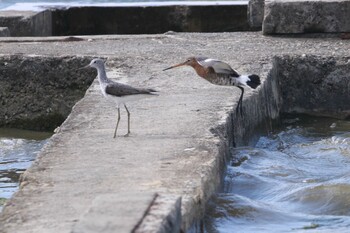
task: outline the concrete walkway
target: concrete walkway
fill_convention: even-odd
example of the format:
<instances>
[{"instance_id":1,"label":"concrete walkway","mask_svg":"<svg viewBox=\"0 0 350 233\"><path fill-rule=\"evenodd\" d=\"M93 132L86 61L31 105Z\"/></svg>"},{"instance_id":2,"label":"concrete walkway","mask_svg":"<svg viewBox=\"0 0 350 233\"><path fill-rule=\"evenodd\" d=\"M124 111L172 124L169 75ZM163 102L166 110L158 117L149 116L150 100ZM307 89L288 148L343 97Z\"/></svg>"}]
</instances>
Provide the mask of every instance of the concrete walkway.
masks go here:
<instances>
[{"instance_id":1,"label":"concrete walkway","mask_svg":"<svg viewBox=\"0 0 350 233\"><path fill-rule=\"evenodd\" d=\"M112 138L116 115L116 110L113 105L106 102L100 93L98 83L94 82L82 100L76 104L71 114L51 140L32 167L24 174L21 185L21 189L7 205L0 217L1 232L35 233L78 232L129 232L141 227L143 217L152 208L152 204L156 199L155 192L175 206L182 196L182 228L186 230L201 217L206 201L219 187L224 158L232 144L232 133L229 129L229 117L236 104L240 91L235 88L215 86L197 77L191 68L180 68L165 72L160 71L169 65L179 62L191 55L205 55L226 61L241 73L258 73L265 81L274 55L291 54L301 55L308 54L327 56L349 56L350 41L336 38L290 38L264 37L259 33L224 33L222 34L182 34L126 36L110 36L84 37L84 41L74 42L64 42L59 38L50 38L51 42L44 38L22 38L16 43L12 38L0 40L0 50L2 54L15 54L49 56L65 56L69 55L109 57L108 64L108 75L116 80L142 87L151 87L160 91L160 96L129 104L132 120L132 135L127 138L122 137ZM119 135L126 132L126 115L123 109ZM254 92L248 91L245 100L256 96L263 87ZM253 121L254 117L245 115L247 121Z\"/></svg>"}]
</instances>

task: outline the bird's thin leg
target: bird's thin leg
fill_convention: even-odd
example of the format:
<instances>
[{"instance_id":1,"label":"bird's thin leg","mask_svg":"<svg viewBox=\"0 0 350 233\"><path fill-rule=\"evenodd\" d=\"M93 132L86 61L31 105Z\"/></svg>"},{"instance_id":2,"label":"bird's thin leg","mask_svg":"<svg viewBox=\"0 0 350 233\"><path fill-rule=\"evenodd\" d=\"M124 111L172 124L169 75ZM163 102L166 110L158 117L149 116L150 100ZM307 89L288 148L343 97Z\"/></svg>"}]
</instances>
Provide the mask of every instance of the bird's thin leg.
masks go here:
<instances>
[{"instance_id":1,"label":"bird's thin leg","mask_svg":"<svg viewBox=\"0 0 350 233\"><path fill-rule=\"evenodd\" d=\"M239 86L236 86L241 90L241 94L236 108L236 112L237 114L240 110L241 117L243 113L242 101L243 101L244 88Z\"/></svg>"},{"instance_id":2,"label":"bird's thin leg","mask_svg":"<svg viewBox=\"0 0 350 233\"><path fill-rule=\"evenodd\" d=\"M128 118L128 131L126 135L125 136L125 137L129 136L130 132L130 113L128 109L124 103L124 106L127 112Z\"/></svg>"},{"instance_id":3,"label":"bird's thin leg","mask_svg":"<svg viewBox=\"0 0 350 233\"><path fill-rule=\"evenodd\" d=\"M242 118L243 115L243 102L244 88L242 87L240 87L241 91L240 102L240 112Z\"/></svg>"},{"instance_id":4,"label":"bird's thin leg","mask_svg":"<svg viewBox=\"0 0 350 233\"><path fill-rule=\"evenodd\" d=\"M120 108L118 104L117 108L118 114L117 121L115 129L113 138L116 138L118 126L120 121Z\"/></svg>"}]
</instances>

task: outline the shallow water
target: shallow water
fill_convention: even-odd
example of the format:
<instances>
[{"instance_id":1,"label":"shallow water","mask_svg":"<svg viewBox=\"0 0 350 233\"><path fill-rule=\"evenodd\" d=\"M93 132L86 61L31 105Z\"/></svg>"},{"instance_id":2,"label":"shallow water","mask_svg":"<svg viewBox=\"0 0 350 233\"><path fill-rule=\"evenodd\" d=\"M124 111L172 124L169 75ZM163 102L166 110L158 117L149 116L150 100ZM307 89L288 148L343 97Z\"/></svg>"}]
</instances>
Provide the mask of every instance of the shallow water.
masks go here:
<instances>
[{"instance_id":1,"label":"shallow water","mask_svg":"<svg viewBox=\"0 0 350 233\"><path fill-rule=\"evenodd\" d=\"M0 129L0 210L2 205L6 199L10 198L18 189L18 184L19 176L29 167L36 156L51 135L51 133L45 133L22 130L8 129Z\"/></svg>"},{"instance_id":2,"label":"shallow water","mask_svg":"<svg viewBox=\"0 0 350 233\"><path fill-rule=\"evenodd\" d=\"M255 232L350 232L350 122L325 118L315 118L299 116L285 119L282 127L267 137L261 137L255 147L237 148L232 151L233 159L227 169L227 174L225 178L224 193L218 194L211 203L204 224L205 232L211 233L216 232L242 232L246 233Z\"/></svg>"}]
</instances>

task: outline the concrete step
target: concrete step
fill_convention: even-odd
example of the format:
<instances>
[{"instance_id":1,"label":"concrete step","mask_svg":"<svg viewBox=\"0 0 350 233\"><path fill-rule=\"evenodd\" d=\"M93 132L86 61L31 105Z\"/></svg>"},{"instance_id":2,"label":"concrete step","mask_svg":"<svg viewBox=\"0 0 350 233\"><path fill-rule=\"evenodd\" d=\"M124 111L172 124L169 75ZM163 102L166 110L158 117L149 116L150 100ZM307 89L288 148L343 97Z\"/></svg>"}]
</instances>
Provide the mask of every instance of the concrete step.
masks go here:
<instances>
[{"instance_id":1,"label":"concrete step","mask_svg":"<svg viewBox=\"0 0 350 233\"><path fill-rule=\"evenodd\" d=\"M350 12L350 1L344 0L312 0L308 1L300 0L269 0L265 2L265 13L262 28L264 34L275 34L298 33L329 33L350 32L350 22L349 18Z\"/></svg>"}]
</instances>

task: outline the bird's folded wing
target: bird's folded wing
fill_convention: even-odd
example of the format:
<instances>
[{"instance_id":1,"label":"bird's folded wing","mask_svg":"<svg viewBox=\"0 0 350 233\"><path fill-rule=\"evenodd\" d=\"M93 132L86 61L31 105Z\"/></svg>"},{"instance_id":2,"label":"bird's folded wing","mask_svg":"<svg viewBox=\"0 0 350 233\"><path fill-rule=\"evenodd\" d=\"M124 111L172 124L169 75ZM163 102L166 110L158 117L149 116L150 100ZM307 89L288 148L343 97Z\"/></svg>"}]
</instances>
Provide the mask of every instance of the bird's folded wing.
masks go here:
<instances>
[{"instance_id":1,"label":"bird's folded wing","mask_svg":"<svg viewBox=\"0 0 350 233\"><path fill-rule=\"evenodd\" d=\"M148 94L152 95L152 92L156 92L154 90L150 89L140 88L136 88L128 85L117 83L111 83L106 86L106 93L112 95L120 97L130 95L144 94Z\"/></svg>"},{"instance_id":2,"label":"bird's folded wing","mask_svg":"<svg viewBox=\"0 0 350 233\"><path fill-rule=\"evenodd\" d=\"M227 63L214 59L205 59L207 60L199 61L199 64L205 67L212 67L217 74L224 74L229 75L235 77L239 77L239 76L238 72L231 68Z\"/></svg>"}]
</instances>

